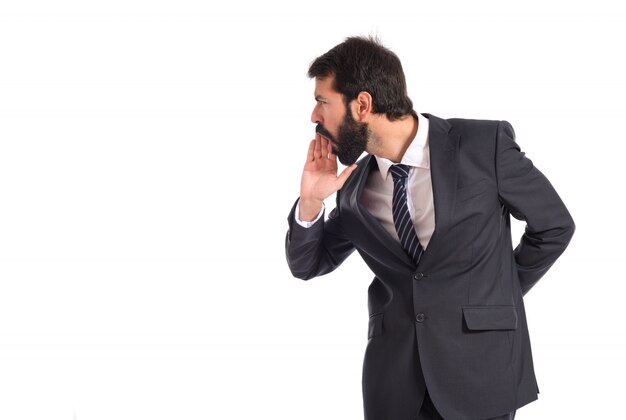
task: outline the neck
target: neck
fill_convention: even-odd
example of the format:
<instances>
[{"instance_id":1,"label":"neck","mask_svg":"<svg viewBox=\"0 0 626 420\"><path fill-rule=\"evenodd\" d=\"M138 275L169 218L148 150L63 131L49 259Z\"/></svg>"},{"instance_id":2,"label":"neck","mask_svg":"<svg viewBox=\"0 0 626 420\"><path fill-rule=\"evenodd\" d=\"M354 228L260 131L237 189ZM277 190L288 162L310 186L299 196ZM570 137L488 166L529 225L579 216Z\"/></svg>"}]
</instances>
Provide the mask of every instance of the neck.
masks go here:
<instances>
[{"instance_id":1,"label":"neck","mask_svg":"<svg viewBox=\"0 0 626 420\"><path fill-rule=\"evenodd\" d=\"M372 121L370 125L372 133L371 149L367 152L388 159L395 163L399 163L404 155L410 144L415 137L417 132L419 123L417 117L411 114L398 120L390 121L384 116L379 117L376 122Z\"/></svg>"}]
</instances>

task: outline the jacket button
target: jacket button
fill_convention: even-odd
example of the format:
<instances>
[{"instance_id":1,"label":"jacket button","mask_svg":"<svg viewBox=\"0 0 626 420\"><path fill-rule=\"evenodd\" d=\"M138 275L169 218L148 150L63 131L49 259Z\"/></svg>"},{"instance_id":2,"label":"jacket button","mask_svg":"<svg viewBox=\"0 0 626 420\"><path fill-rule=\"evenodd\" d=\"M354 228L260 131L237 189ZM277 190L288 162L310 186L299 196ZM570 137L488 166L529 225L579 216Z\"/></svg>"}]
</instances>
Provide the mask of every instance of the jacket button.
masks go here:
<instances>
[{"instance_id":1,"label":"jacket button","mask_svg":"<svg viewBox=\"0 0 626 420\"><path fill-rule=\"evenodd\" d=\"M418 313L416 316L416 321L421 323L422 322L424 321L425 317L424 313Z\"/></svg>"},{"instance_id":2,"label":"jacket button","mask_svg":"<svg viewBox=\"0 0 626 420\"><path fill-rule=\"evenodd\" d=\"M415 272L413 276L414 280L419 280L423 278L424 276L425 275L421 272L417 272L416 274Z\"/></svg>"}]
</instances>

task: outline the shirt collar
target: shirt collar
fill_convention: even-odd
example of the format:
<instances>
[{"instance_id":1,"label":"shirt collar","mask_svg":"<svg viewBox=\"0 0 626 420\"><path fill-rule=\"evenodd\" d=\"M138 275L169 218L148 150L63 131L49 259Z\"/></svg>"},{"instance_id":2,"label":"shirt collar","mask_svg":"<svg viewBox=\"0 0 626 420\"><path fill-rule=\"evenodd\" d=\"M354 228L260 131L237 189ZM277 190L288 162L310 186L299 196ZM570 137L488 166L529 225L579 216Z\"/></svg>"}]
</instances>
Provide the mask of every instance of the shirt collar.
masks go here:
<instances>
[{"instance_id":1,"label":"shirt collar","mask_svg":"<svg viewBox=\"0 0 626 420\"><path fill-rule=\"evenodd\" d=\"M430 162L428 150L428 138L429 120L419 113L415 113L418 119L418 128L417 133L404 154L400 163L413 167L428 168L430 167ZM389 169L394 163L389 159L381 157L375 155L376 160L378 165L380 174L385 182Z\"/></svg>"}]
</instances>

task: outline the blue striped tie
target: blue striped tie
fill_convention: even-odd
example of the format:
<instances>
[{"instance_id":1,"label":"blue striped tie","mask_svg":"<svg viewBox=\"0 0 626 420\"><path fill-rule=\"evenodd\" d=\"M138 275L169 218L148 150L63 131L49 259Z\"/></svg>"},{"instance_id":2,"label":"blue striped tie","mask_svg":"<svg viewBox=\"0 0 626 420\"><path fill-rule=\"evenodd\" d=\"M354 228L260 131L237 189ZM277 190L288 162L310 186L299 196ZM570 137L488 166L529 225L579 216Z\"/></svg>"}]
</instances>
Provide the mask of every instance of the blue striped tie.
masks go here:
<instances>
[{"instance_id":1,"label":"blue striped tie","mask_svg":"<svg viewBox=\"0 0 626 420\"><path fill-rule=\"evenodd\" d=\"M389 167L393 177L394 185L392 204L393 221L401 243L405 250L417 266L423 252L423 249L419 241L412 221L410 215L407 203L406 183L409 172L409 166L401 164L396 164Z\"/></svg>"}]
</instances>

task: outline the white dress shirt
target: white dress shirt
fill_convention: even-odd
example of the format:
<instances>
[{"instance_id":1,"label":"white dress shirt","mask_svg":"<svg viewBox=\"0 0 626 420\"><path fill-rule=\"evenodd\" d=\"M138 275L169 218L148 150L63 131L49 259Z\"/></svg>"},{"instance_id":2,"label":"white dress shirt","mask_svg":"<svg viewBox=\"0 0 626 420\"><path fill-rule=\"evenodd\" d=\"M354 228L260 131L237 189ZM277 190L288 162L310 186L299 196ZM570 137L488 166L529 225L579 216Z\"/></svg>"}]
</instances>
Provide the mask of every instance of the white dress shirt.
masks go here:
<instances>
[{"instance_id":1,"label":"white dress shirt","mask_svg":"<svg viewBox=\"0 0 626 420\"><path fill-rule=\"evenodd\" d=\"M415 137L407 149L400 163L410 166L407 182L407 197L409 212L418 237L423 248L426 249L434 231L435 223L434 202L430 170L430 159L428 139L429 120L417 112L418 120L418 129ZM394 225L392 213L393 178L388 169L394 164L391 160L374 155L377 162L378 170L374 168L370 173L366 181L362 195L359 199L359 203L365 207L381 224L393 238L399 242L399 238ZM295 221L303 227L309 227L319 220L324 211L324 205L315 220L308 222L299 221L299 202L295 211Z\"/></svg>"}]
</instances>

